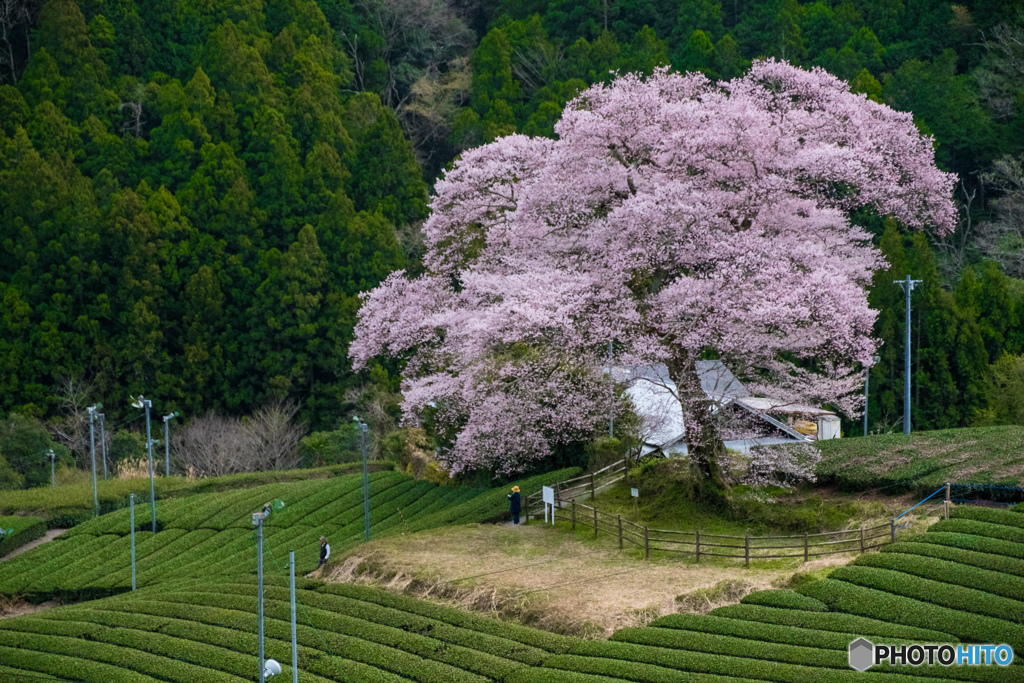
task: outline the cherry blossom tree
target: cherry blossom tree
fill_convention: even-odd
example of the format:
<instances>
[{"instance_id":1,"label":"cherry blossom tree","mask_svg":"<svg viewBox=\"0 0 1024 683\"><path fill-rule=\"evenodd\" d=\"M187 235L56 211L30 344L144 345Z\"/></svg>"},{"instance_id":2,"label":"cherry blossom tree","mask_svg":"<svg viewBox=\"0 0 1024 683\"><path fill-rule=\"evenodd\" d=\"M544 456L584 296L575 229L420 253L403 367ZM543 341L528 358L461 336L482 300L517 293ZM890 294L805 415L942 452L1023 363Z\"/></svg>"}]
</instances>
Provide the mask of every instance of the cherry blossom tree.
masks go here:
<instances>
[{"instance_id":1,"label":"cherry blossom tree","mask_svg":"<svg viewBox=\"0 0 1024 683\"><path fill-rule=\"evenodd\" d=\"M854 209L868 208L914 228L948 231L956 222L951 193L955 178L935 168L932 139L918 134L910 116L851 93L847 84L819 69L809 71L773 60L756 62L744 77L716 84L701 75L658 71L646 79L630 74L588 89L566 107L552 140L513 135L469 151L438 181L425 228L425 274L412 280L399 271L365 296L350 353L357 368L379 354L407 358L403 379L404 409L411 420L430 410L445 446L440 455L453 472L488 467L509 474L548 454L553 443L586 437L609 410L603 353L612 340L619 364L666 363L684 413L691 464L704 477L715 477L723 448L714 404L701 389L695 361L717 357L756 392L785 402L835 403L855 413L862 372L876 350L865 287L883 262L868 233L849 219Z\"/></svg>"}]
</instances>

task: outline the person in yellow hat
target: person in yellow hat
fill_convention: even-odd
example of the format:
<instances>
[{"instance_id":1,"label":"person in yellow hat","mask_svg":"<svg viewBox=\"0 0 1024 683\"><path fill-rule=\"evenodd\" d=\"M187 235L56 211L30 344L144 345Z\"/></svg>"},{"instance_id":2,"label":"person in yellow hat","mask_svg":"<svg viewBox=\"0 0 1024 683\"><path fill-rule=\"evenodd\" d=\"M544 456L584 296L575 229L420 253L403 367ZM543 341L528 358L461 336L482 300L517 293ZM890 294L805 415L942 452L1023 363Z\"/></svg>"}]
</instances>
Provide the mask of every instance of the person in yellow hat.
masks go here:
<instances>
[{"instance_id":1,"label":"person in yellow hat","mask_svg":"<svg viewBox=\"0 0 1024 683\"><path fill-rule=\"evenodd\" d=\"M519 525L519 520L521 508L520 488L514 485L511 489L512 493L507 496L510 502L510 510L514 525Z\"/></svg>"}]
</instances>

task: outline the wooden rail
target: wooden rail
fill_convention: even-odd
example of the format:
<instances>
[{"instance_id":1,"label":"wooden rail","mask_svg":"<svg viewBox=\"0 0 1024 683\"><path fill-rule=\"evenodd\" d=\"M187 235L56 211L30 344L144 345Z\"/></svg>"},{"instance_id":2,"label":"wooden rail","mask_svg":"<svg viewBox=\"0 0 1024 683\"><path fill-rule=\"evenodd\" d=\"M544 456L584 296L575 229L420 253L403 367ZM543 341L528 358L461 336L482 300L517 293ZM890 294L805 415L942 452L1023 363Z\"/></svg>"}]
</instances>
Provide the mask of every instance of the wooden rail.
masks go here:
<instances>
[{"instance_id":1,"label":"wooden rail","mask_svg":"<svg viewBox=\"0 0 1024 683\"><path fill-rule=\"evenodd\" d=\"M895 541L896 520L876 526L822 533L781 536L738 536L656 529L640 525L616 515L601 512L597 508L571 500L566 504L557 499L552 513L556 521L568 521L574 531L579 526L593 529L595 538L602 532L617 537L620 549L626 542L644 549L645 559L649 558L652 551L694 555L699 564L701 557L718 557L742 559L748 567L751 559L802 558L805 563L809 558L848 552L864 552ZM770 553L775 550L795 552Z\"/></svg>"}]
</instances>

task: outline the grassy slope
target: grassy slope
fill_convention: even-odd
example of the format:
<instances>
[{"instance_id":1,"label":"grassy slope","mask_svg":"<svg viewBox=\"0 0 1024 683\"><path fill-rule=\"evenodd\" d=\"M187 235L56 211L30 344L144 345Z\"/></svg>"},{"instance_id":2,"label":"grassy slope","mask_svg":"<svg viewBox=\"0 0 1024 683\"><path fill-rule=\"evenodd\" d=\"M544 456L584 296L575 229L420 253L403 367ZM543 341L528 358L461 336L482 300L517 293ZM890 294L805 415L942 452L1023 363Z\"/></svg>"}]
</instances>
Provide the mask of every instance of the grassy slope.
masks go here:
<instances>
[{"instance_id":1,"label":"grassy slope","mask_svg":"<svg viewBox=\"0 0 1024 683\"><path fill-rule=\"evenodd\" d=\"M1006 642L1024 651L1022 586L1024 569L1019 543L1001 540L1024 529L1024 516L1010 511L958 511L959 532L933 531L859 560L850 571L804 585L787 599L777 590L769 600L750 595L742 604L720 609L708 616L672 615L643 628L622 629L609 641L583 641L485 618L372 588L298 580L299 661L302 680L383 683L407 681L598 683L605 681L728 683L751 680L803 683L814 681L920 683L924 679L1024 682L1024 667L927 667L857 673L846 667L846 645L861 634L877 642ZM255 587L251 574L236 575L168 582L106 599L56 609L39 615L0 621L0 655L6 670L59 676L81 681L250 681L255 664ZM267 580L267 654L286 665L290 660L287 592L282 567L270 567ZM920 546L935 546L926 556Z\"/></svg>"},{"instance_id":2,"label":"grassy slope","mask_svg":"<svg viewBox=\"0 0 1024 683\"><path fill-rule=\"evenodd\" d=\"M1024 486L1024 453L1020 447L1024 440L1024 426L1003 426L913 433L908 436L893 434L825 441L818 444L823 456L818 469L820 483L836 484L844 490L858 491L887 487L887 493L910 491L918 495L930 493L947 482L960 483L998 484L1010 486Z\"/></svg>"}]
</instances>

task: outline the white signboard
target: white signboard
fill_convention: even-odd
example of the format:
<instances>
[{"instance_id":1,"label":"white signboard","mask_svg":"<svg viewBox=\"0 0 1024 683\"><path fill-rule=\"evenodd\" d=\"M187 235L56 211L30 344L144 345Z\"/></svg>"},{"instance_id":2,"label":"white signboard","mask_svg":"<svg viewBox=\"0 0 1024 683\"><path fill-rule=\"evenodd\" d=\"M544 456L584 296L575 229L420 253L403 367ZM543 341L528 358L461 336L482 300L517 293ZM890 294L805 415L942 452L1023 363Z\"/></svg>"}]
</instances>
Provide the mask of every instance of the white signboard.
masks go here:
<instances>
[{"instance_id":1,"label":"white signboard","mask_svg":"<svg viewBox=\"0 0 1024 683\"><path fill-rule=\"evenodd\" d=\"M542 486L542 496L544 504L545 514L545 523L548 523L548 514L549 506L550 504L551 516L550 522L554 525L554 514L555 492L554 488L545 486Z\"/></svg>"},{"instance_id":2,"label":"white signboard","mask_svg":"<svg viewBox=\"0 0 1024 683\"><path fill-rule=\"evenodd\" d=\"M637 498L639 497L639 493L637 488L631 488L631 493L632 497Z\"/></svg>"}]
</instances>

